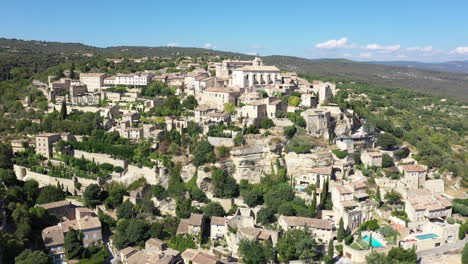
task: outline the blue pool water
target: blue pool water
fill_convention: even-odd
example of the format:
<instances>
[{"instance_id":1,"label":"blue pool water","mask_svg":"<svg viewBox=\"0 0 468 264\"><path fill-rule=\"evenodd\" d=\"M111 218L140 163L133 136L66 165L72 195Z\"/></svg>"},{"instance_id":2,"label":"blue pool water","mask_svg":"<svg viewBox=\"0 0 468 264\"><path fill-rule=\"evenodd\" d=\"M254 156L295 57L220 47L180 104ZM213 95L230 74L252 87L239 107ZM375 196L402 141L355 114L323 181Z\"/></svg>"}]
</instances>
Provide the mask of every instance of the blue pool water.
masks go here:
<instances>
[{"instance_id":1,"label":"blue pool water","mask_svg":"<svg viewBox=\"0 0 468 264\"><path fill-rule=\"evenodd\" d=\"M373 237L372 240L372 247L376 248L381 247L385 247L379 242L381 241L379 241ZM365 241L369 244L370 237L367 235L366 235L362 237Z\"/></svg>"},{"instance_id":2,"label":"blue pool water","mask_svg":"<svg viewBox=\"0 0 468 264\"><path fill-rule=\"evenodd\" d=\"M415 237L420 240L435 238L439 237L438 236L438 235L431 233L422 235L415 236Z\"/></svg>"}]
</instances>

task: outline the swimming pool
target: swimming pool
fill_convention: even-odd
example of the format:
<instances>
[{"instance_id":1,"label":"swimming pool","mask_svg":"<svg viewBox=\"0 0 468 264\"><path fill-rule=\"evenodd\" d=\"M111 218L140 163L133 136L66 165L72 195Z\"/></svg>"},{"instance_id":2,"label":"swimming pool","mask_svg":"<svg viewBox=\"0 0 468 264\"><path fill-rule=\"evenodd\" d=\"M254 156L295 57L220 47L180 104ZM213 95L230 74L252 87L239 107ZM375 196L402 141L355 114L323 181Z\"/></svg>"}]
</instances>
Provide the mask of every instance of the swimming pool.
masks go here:
<instances>
[{"instance_id":1,"label":"swimming pool","mask_svg":"<svg viewBox=\"0 0 468 264\"><path fill-rule=\"evenodd\" d=\"M384 247L382 243L373 237L372 240L372 247L376 248L380 247ZM367 235L366 235L362 237L365 241L369 244L370 237Z\"/></svg>"},{"instance_id":2,"label":"swimming pool","mask_svg":"<svg viewBox=\"0 0 468 264\"><path fill-rule=\"evenodd\" d=\"M427 234L414 236L418 239L421 240L427 239L436 238L438 237L438 235L431 233Z\"/></svg>"}]
</instances>

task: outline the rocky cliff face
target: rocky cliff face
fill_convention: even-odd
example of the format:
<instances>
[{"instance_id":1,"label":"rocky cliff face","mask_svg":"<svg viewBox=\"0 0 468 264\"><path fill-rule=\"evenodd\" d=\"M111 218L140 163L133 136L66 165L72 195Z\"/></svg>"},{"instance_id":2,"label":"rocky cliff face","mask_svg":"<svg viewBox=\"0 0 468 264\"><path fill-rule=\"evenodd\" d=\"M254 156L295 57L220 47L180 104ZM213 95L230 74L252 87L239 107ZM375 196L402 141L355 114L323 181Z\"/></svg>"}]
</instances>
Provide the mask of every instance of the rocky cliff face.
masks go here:
<instances>
[{"instance_id":1,"label":"rocky cliff face","mask_svg":"<svg viewBox=\"0 0 468 264\"><path fill-rule=\"evenodd\" d=\"M259 183L263 174L271 174L271 168L272 166L280 156L279 154L280 150L281 140L272 140L274 137L259 138L261 137L255 137L247 140L246 146L231 151L231 156L232 168L234 168L232 175L238 182L243 179L247 180L251 183Z\"/></svg>"},{"instance_id":2,"label":"rocky cliff face","mask_svg":"<svg viewBox=\"0 0 468 264\"><path fill-rule=\"evenodd\" d=\"M287 167L288 175L291 175L292 177L309 174L313 168L320 167L324 167L329 166L333 164L333 159L331 153L319 153L299 154L292 152L284 154L285 163Z\"/></svg>"},{"instance_id":3,"label":"rocky cliff face","mask_svg":"<svg viewBox=\"0 0 468 264\"><path fill-rule=\"evenodd\" d=\"M344 113L338 118L334 118L335 120L333 129L334 135L338 137L343 136L348 136L356 132L359 127L361 126L360 122L356 117L349 113Z\"/></svg>"}]
</instances>

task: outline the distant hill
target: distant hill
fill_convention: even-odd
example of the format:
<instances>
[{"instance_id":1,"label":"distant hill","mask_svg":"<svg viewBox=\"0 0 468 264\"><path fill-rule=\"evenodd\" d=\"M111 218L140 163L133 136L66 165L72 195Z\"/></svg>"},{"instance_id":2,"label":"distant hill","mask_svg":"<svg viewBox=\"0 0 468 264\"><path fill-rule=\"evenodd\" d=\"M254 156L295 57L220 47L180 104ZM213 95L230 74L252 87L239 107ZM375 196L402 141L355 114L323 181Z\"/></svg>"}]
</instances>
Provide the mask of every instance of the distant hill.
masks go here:
<instances>
[{"instance_id":1,"label":"distant hill","mask_svg":"<svg viewBox=\"0 0 468 264\"><path fill-rule=\"evenodd\" d=\"M282 69L304 73L316 76L333 78L337 80L363 82L375 85L407 88L418 91L431 93L449 97L465 101L468 101L468 75L464 74L414 68L410 67L393 66L340 59L326 59L312 60L294 57L282 56L268 56L263 59L268 64L273 64Z\"/></svg>"},{"instance_id":2,"label":"distant hill","mask_svg":"<svg viewBox=\"0 0 468 264\"><path fill-rule=\"evenodd\" d=\"M410 67L440 71L444 71L448 72L468 74L468 61L452 61L437 63L427 63L412 61L380 61L378 62L370 62L372 63L388 65L397 66Z\"/></svg>"},{"instance_id":3,"label":"distant hill","mask_svg":"<svg viewBox=\"0 0 468 264\"><path fill-rule=\"evenodd\" d=\"M248 58L253 57L248 55L240 53L228 52L208 49L187 47L156 47L134 46L120 46L101 48L78 43L73 43L51 42L46 41L24 40L0 38L0 51L13 53L18 52L39 52L48 54L65 53L98 53L111 54L117 56L122 55L138 57L151 56L165 56L184 55L189 56L194 55L213 54L221 56L233 56L241 58Z\"/></svg>"},{"instance_id":4,"label":"distant hill","mask_svg":"<svg viewBox=\"0 0 468 264\"><path fill-rule=\"evenodd\" d=\"M461 100L468 101L468 75L438 70L426 69L418 69L424 67L410 67L409 63L405 65L387 65L381 63L356 62L351 60L337 59L325 59L313 60L288 56L265 56L264 60L266 64L275 65L282 69L296 72L309 74L313 76L332 78L336 80L364 82L375 85L401 87L423 92L428 92ZM127 46L100 48L77 43L70 43L35 41L29 41L0 38L0 52L11 54L18 52L39 52L48 54L65 53L84 53L89 52L102 54L108 56L134 56L138 57L149 56L197 55L208 54L236 57L243 59L250 59L254 57L245 54L230 52L197 48L173 47L155 47Z\"/></svg>"}]
</instances>

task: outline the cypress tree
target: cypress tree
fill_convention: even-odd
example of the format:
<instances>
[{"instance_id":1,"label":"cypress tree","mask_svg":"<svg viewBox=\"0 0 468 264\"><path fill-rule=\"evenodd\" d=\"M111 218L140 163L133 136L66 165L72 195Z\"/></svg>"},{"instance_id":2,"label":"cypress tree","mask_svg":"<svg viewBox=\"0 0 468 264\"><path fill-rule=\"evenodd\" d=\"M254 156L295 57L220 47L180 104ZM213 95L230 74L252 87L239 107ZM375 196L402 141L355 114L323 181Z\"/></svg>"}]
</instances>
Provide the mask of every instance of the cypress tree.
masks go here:
<instances>
[{"instance_id":1,"label":"cypress tree","mask_svg":"<svg viewBox=\"0 0 468 264\"><path fill-rule=\"evenodd\" d=\"M345 235L344 224L343 218L340 218L338 231L337 232L337 238L338 242L342 242L343 240Z\"/></svg>"},{"instance_id":2,"label":"cypress tree","mask_svg":"<svg viewBox=\"0 0 468 264\"><path fill-rule=\"evenodd\" d=\"M60 118L63 120L65 120L67 116L67 105L65 100L63 100L60 113Z\"/></svg>"},{"instance_id":3,"label":"cypress tree","mask_svg":"<svg viewBox=\"0 0 468 264\"><path fill-rule=\"evenodd\" d=\"M317 212L317 196L316 189L313 194L313 198L310 206L311 217L315 217Z\"/></svg>"},{"instance_id":4,"label":"cypress tree","mask_svg":"<svg viewBox=\"0 0 468 264\"><path fill-rule=\"evenodd\" d=\"M380 188L378 185L376 193L376 200L379 204L380 207L380 205L382 200L381 199L381 195Z\"/></svg>"}]
</instances>

